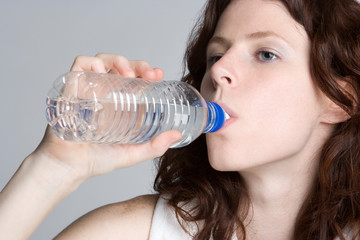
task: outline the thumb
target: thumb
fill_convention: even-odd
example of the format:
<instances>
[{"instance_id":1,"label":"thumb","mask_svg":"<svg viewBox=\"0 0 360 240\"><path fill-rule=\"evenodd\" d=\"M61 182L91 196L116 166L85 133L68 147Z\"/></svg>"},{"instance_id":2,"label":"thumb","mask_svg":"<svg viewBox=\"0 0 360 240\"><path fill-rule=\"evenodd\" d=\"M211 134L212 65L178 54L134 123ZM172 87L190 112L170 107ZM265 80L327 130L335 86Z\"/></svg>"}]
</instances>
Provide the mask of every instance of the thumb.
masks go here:
<instances>
[{"instance_id":1,"label":"thumb","mask_svg":"<svg viewBox=\"0 0 360 240\"><path fill-rule=\"evenodd\" d=\"M182 134L178 131L174 130L170 130L161 134L155 138L151 141L150 142L150 147L156 151L154 152L158 152L160 154L154 154L157 155L156 157L163 155L167 149L180 140L181 140L182 136Z\"/></svg>"},{"instance_id":2,"label":"thumb","mask_svg":"<svg viewBox=\"0 0 360 240\"><path fill-rule=\"evenodd\" d=\"M174 130L170 130L163 133L162 133L148 143L144 143L142 147L136 149L136 151L131 151L133 155L133 159L137 159L138 162L140 162L156 158L164 154L169 147L174 144L181 139L182 135L179 131Z\"/></svg>"}]
</instances>

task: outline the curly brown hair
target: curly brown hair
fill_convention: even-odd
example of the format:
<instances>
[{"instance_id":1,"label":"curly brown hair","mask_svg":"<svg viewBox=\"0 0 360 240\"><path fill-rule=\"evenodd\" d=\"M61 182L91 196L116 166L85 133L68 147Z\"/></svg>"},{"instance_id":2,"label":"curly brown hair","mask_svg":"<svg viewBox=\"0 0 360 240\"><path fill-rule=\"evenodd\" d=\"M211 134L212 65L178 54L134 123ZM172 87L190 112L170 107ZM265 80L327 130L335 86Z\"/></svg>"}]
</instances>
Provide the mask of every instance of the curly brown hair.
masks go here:
<instances>
[{"instance_id":1,"label":"curly brown hair","mask_svg":"<svg viewBox=\"0 0 360 240\"><path fill-rule=\"evenodd\" d=\"M351 117L346 121L336 125L332 134L326 142L321 152L318 172L316 182L298 214L294 235L294 239L324 240L333 239L337 236L344 240L343 230L350 225L354 240L360 238L360 107L358 103L360 91L360 4L354 0L280 0L295 20L304 27L311 42L310 65L312 76L317 87L331 100L347 112ZM180 224L180 219L191 222L204 221L204 227L200 229L194 239L230 239L236 231L246 240L246 231L243 221L247 215L250 207L250 201L244 180L238 172L221 172L213 169L208 161L205 137L201 136L189 146L179 149L171 149L160 159L154 189L161 194L170 196L169 202L174 208ZM214 32L219 18L231 0L208 0L202 15L191 34L185 56L188 73L183 79L199 90L202 79L206 69L206 47ZM191 209L187 211L181 207L185 203L195 203Z\"/></svg>"}]
</instances>

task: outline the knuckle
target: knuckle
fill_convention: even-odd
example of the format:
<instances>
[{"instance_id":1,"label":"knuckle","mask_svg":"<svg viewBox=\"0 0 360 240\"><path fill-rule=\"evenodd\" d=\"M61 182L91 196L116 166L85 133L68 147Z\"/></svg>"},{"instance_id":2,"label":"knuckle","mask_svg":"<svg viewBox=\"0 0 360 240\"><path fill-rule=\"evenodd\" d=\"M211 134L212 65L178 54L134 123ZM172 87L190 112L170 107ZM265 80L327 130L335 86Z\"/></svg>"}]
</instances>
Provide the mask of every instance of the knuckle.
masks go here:
<instances>
[{"instance_id":1,"label":"knuckle","mask_svg":"<svg viewBox=\"0 0 360 240\"><path fill-rule=\"evenodd\" d=\"M120 55L114 55L114 59L113 57L115 63L120 64L125 63L130 61L125 57Z\"/></svg>"},{"instance_id":2,"label":"knuckle","mask_svg":"<svg viewBox=\"0 0 360 240\"><path fill-rule=\"evenodd\" d=\"M95 57L100 58L105 57L103 56L109 55L101 52L99 54L98 52L95 56Z\"/></svg>"},{"instance_id":3,"label":"knuckle","mask_svg":"<svg viewBox=\"0 0 360 240\"><path fill-rule=\"evenodd\" d=\"M138 68L144 69L151 68L151 66L149 62L142 60L138 60L136 64L140 67Z\"/></svg>"},{"instance_id":4,"label":"knuckle","mask_svg":"<svg viewBox=\"0 0 360 240\"><path fill-rule=\"evenodd\" d=\"M103 60L101 58L97 57L93 57L91 60L93 64L103 64Z\"/></svg>"},{"instance_id":5,"label":"knuckle","mask_svg":"<svg viewBox=\"0 0 360 240\"><path fill-rule=\"evenodd\" d=\"M74 62L74 63L78 63L83 61L84 58L85 60L86 56L82 55L79 55L75 57Z\"/></svg>"}]
</instances>

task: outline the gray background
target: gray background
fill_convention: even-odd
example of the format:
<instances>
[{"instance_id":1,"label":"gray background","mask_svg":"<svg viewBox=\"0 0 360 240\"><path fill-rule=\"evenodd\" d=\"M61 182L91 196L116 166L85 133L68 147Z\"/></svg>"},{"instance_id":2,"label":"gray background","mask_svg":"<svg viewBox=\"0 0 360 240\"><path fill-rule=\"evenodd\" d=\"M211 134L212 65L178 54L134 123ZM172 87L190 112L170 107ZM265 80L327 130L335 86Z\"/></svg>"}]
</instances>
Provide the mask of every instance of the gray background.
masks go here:
<instances>
[{"instance_id":1,"label":"gray background","mask_svg":"<svg viewBox=\"0 0 360 240\"><path fill-rule=\"evenodd\" d=\"M182 59L186 42L191 29L201 10L205 0L183 0L179 1L159 0L104 0L100 1L90 0L55 0L11 1L0 0L0 107L1 111L0 126L0 190L4 187L24 158L34 150L42 138L46 123L44 112L46 94L55 78L68 71L76 55L94 55L99 52L120 54L132 59L143 59L149 61L153 66L162 68L165 72L165 79L179 79L182 72ZM33 235L31 239L50 239L78 217L93 209L103 205L128 199L141 194L151 193L154 174L153 162L149 161L135 167L119 170L104 176L96 177L86 182L75 192L58 205Z\"/></svg>"}]
</instances>

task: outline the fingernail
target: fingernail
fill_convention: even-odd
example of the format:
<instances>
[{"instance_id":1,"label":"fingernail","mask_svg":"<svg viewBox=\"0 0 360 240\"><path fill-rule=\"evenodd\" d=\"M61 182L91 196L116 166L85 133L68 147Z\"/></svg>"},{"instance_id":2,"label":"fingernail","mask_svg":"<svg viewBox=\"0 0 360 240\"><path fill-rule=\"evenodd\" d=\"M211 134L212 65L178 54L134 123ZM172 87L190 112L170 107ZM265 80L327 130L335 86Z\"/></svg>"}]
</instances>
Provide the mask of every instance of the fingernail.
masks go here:
<instances>
[{"instance_id":1,"label":"fingernail","mask_svg":"<svg viewBox=\"0 0 360 240\"><path fill-rule=\"evenodd\" d=\"M172 139L169 141L170 145L169 143L170 147L178 143L181 139L181 136L180 138L178 137L173 139Z\"/></svg>"}]
</instances>

